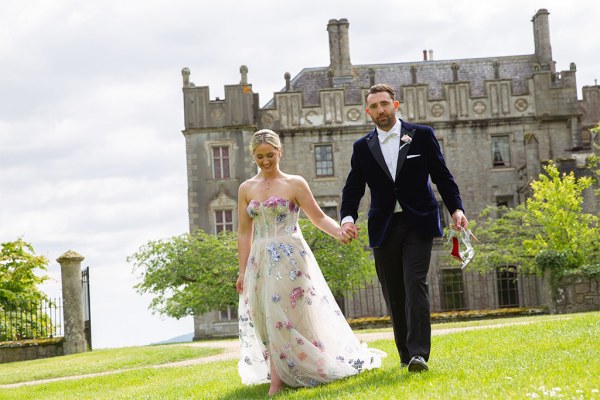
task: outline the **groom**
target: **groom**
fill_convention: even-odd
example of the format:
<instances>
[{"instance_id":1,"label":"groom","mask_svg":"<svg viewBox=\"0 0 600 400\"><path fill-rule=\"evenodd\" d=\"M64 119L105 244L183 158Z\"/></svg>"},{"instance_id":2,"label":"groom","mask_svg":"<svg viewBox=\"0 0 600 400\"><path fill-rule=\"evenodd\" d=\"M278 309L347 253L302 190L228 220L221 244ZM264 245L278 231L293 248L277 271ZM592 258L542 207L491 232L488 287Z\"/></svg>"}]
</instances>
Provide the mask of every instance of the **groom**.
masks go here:
<instances>
[{"instance_id":1,"label":"groom","mask_svg":"<svg viewBox=\"0 0 600 400\"><path fill-rule=\"evenodd\" d=\"M400 355L401 367L407 367L410 372L426 371L430 353L431 333L427 275L429 268L433 238L442 235L438 203L429 184L429 178L436 185L445 205L452 215L454 229L467 228L468 221L465 215L458 187L446 165L433 129L427 126L412 124L399 120L396 115L399 104L391 87L385 84L371 86L365 97L367 113L377 127L354 143L350 171L344 187L341 208L342 228L353 238L358 237L358 228L353 224L357 221L359 204L365 192L365 185L369 185L371 196L368 223L369 244L372 248L377 272L393 327L396 345Z\"/></svg>"}]
</instances>

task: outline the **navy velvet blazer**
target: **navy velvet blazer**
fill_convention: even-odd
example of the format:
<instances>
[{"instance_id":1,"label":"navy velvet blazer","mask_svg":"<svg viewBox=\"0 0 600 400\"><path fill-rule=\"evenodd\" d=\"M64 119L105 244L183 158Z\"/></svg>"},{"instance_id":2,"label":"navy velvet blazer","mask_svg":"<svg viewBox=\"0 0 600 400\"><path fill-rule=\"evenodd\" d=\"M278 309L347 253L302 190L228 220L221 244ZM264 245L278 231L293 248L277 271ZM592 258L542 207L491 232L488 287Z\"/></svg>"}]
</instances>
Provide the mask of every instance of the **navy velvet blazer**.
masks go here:
<instances>
[{"instance_id":1,"label":"navy velvet blazer","mask_svg":"<svg viewBox=\"0 0 600 400\"><path fill-rule=\"evenodd\" d=\"M401 121L401 137L408 134L413 141L400 149L395 182L386 165L381 149L376 129L354 143L351 161L351 168L344 187L341 208L341 218L352 216L357 221L359 204L365 192L365 185L369 186L371 197L370 208L368 214L368 224L369 242L371 247L379 247L385 238L391 223L396 200L400 203L406 217L425 235L434 237L443 235L440 221L439 206L430 186L429 179L435 184L446 206L451 214L458 209L464 210L458 187L446 165L433 129L428 126L413 124Z\"/></svg>"}]
</instances>

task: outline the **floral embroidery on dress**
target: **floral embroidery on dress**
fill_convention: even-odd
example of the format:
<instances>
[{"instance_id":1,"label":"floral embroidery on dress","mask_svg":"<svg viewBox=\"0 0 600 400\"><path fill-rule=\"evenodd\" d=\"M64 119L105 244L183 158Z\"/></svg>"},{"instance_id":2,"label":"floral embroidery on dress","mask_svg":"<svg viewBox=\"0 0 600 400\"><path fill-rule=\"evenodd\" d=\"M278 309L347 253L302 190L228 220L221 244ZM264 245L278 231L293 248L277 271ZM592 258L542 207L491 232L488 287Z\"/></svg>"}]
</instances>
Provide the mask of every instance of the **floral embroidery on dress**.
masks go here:
<instances>
[{"instance_id":1,"label":"floral embroidery on dress","mask_svg":"<svg viewBox=\"0 0 600 400\"><path fill-rule=\"evenodd\" d=\"M276 243L272 243L267 246L267 250L269 253L271 257L271 258L274 262L278 262L280 260L281 256L277 249L277 245Z\"/></svg>"},{"instance_id":2,"label":"floral embroidery on dress","mask_svg":"<svg viewBox=\"0 0 600 400\"><path fill-rule=\"evenodd\" d=\"M289 276L292 281L296 280L298 277L302 276L302 272L299 270L293 269L292 271L291 269Z\"/></svg>"},{"instance_id":3,"label":"floral embroidery on dress","mask_svg":"<svg viewBox=\"0 0 600 400\"><path fill-rule=\"evenodd\" d=\"M303 238L298 226L299 208L293 201L274 196L262 201L251 200L246 211L253 221L253 237L244 280L244 291L240 298L238 314L240 345L240 356L238 368L244 384L267 383L270 379L270 363L275 364L284 382L292 386L313 386L355 374L365 369L378 368L381 364L381 354L370 357L372 350L361 346L339 310L312 254Z\"/></svg>"},{"instance_id":4,"label":"floral embroidery on dress","mask_svg":"<svg viewBox=\"0 0 600 400\"><path fill-rule=\"evenodd\" d=\"M291 303L291 307L295 309L298 300L304 296L304 291L305 290L300 287L295 287L290 295Z\"/></svg>"}]
</instances>

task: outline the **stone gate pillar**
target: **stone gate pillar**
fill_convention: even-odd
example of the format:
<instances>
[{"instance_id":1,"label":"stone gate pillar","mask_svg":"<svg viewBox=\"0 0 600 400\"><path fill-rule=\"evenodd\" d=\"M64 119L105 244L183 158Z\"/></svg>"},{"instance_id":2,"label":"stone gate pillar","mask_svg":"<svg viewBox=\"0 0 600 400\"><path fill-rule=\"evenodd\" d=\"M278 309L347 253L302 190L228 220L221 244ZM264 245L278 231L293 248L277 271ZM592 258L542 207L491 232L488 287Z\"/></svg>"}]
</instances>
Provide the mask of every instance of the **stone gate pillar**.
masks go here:
<instances>
[{"instance_id":1,"label":"stone gate pillar","mask_svg":"<svg viewBox=\"0 0 600 400\"><path fill-rule=\"evenodd\" d=\"M64 335L65 339L63 349L65 355L83 352L87 349L85 334L81 274L81 261L85 258L74 251L67 251L56 260L61 266L61 270L63 301L64 331Z\"/></svg>"}]
</instances>

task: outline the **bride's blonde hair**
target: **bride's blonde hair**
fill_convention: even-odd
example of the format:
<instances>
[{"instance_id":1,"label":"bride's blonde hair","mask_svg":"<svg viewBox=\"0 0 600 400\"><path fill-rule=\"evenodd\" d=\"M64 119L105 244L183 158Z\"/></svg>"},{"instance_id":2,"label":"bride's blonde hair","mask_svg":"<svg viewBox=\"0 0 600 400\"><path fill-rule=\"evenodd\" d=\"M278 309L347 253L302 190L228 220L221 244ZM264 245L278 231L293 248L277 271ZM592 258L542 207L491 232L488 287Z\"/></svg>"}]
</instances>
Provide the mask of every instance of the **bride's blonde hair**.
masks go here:
<instances>
[{"instance_id":1,"label":"bride's blonde hair","mask_svg":"<svg viewBox=\"0 0 600 400\"><path fill-rule=\"evenodd\" d=\"M267 129L262 129L255 132L252 137L250 145L251 154L253 155L257 147L263 143L267 143L273 146L276 150L281 150L281 142L278 134L271 130Z\"/></svg>"}]
</instances>

